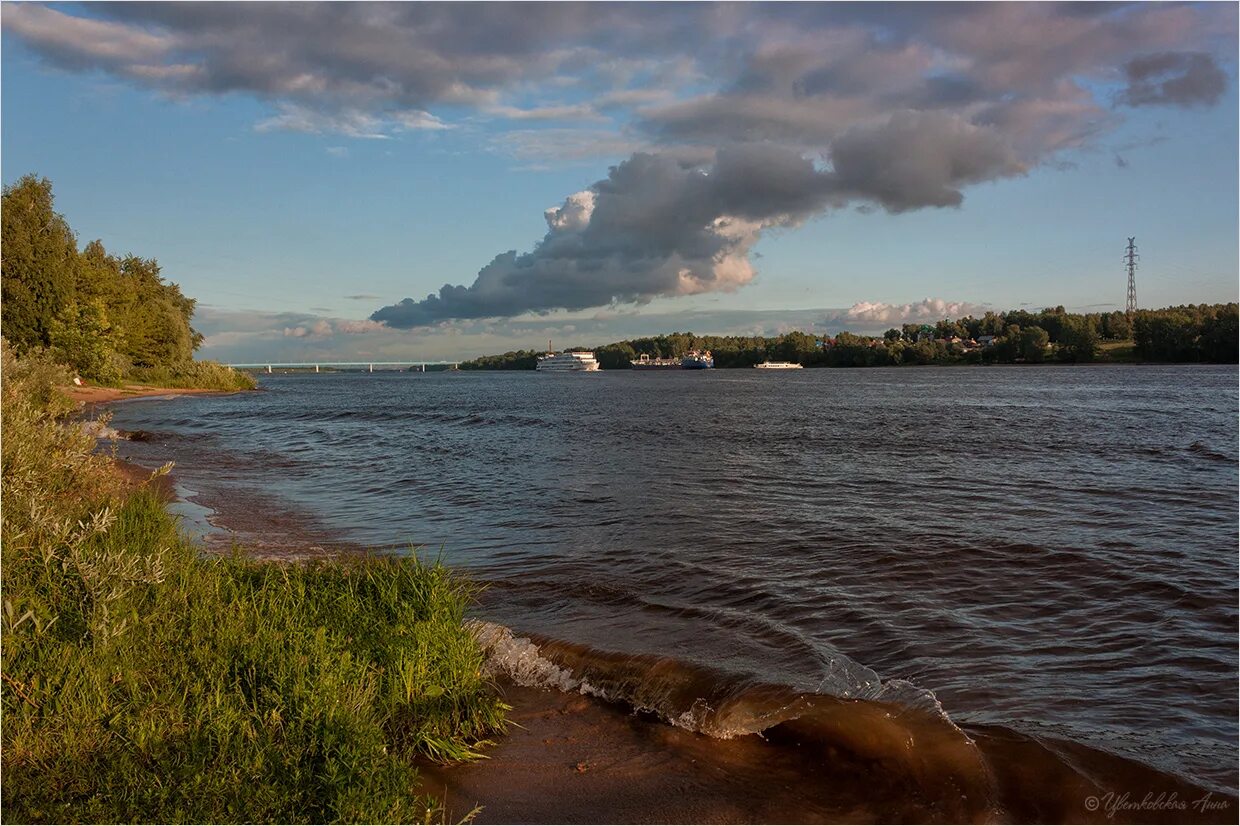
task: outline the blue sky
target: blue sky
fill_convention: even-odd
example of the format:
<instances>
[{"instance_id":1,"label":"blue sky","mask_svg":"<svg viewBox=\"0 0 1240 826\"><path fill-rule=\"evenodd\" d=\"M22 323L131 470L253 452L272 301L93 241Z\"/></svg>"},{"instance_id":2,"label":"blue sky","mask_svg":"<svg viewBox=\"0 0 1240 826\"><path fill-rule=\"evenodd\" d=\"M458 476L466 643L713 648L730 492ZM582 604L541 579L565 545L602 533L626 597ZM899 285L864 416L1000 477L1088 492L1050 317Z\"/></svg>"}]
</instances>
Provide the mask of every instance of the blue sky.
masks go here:
<instances>
[{"instance_id":1,"label":"blue sky","mask_svg":"<svg viewBox=\"0 0 1240 826\"><path fill-rule=\"evenodd\" d=\"M165 275L201 302L196 324L208 335L203 355L233 360L324 358L452 358L543 343L599 344L629 335L690 328L700 332L775 332L792 327L869 331L947 313L1063 304L1071 309L1116 309L1124 300L1123 246L1135 234L1143 256L1137 284L1142 306L1237 300L1237 108L1234 6L1099 7L1086 16L1058 7L678 7L545 8L499 21L494 7L298 7L290 19L223 3L207 8L3 5L3 179L7 183L30 171L54 180L57 204L84 241L99 237L110 250L159 258ZM963 96L931 93L945 77ZM550 226L543 210L559 207L562 224Z\"/></svg>"}]
</instances>

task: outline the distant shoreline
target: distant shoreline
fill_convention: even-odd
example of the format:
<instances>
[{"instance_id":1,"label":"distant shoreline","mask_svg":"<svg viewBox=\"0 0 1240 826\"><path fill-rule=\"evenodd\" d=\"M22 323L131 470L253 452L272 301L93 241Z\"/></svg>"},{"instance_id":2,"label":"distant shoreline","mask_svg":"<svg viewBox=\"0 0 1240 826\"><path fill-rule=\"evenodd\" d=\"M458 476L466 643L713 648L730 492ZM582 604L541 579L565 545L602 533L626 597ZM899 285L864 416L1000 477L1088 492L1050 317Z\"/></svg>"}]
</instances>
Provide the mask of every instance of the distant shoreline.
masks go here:
<instances>
[{"instance_id":1,"label":"distant shoreline","mask_svg":"<svg viewBox=\"0 0 1240 826\"><path fill-rule=\"evenodd\" d=\"M843 370L872 369L967 368L1022 368L1043 367L1066 368L1136 367L1185 367L1192 366L1215 367L1234 366L1235 363L1221 362L1187 362L1097 360L1089 362L1060 362L1056 361L1034 362L978 363L958 361L924 364L833 365L827 364L802 365L807 369ZM537 372L537 368L513 367L470 367L458 371L472 373ZM701 370L680 370L672 369L653 371L636 370L626 367L602 368L599 372L654 372L658 373L681 372L709 372ZM727 366L710 369L728 371L740 371L753 370L753 366Z\"/></svg>"}]
</instances>

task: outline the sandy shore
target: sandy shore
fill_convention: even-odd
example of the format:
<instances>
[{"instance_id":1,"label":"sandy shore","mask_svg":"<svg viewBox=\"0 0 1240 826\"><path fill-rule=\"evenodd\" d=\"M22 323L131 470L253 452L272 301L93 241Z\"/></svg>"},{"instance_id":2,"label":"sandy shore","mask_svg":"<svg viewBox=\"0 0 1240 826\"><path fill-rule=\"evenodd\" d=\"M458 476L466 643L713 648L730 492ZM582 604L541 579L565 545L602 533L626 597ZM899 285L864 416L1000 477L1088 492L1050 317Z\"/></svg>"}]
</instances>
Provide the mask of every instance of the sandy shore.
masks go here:
<instances>
[{"instance_id":1,"label":"sandy shore","mask_svg":"<svg viewBox=\"0 0 1240 826\"><path fill-rule=\"evenodd\" d=\"M420 765L424 791L443 800L448 822L459 821L480 805L476 823L701 823L706 824L809 823L956 822L960 811L928 800L890 774L883 762L859 763L830 749L819 749L774 732L722 741L688 732L622 706L574 694L520 687L502 680L500 688L513 709L508 718L516 725L486 752L488 759L454 766ZM967 729L995 771L997 808L972 813L984 821L1046 823L1235 823L1236 798L1203 790L1176 778L1077 744L1053 743L1061 761L1046 761L1047 743L998 728L977 726ZM1121 807L1127 802L1142 801L1147 794L1183 804ZM1088 777L1071 768L1080 763L1092 767ZM1106 800L1122 808L1112 814L1105 810Z\"/></svg>"},{"instance_id":2,"label":"sandy shore","mask_svg":"<svg viewBox=\"0 0 1240 826\"><path fill-rule=\"evenodd\" d=\"M832 779L826 771L808 770L797 754L775 748L757 736L718 740L694 734L621 707L575 694L520 687L508 683L501 686L507 702L514 707L508 718L516 725L488 751L486 760L446 767L428 763L419 767L425 791L444 800L447 822L456 822L481 805L475 823L598 823L857 823L890 820L890 812L875 811L849 785L850 778Z\"/></svg>"},{"instance_id":3,"label":"sandy shore","mask_svg":"<svg viewBox=\"0 0 1240 826\"><path fill-rule=\"evenodd\" d=\"M147 385L132 384L117 388L93 386L70 386L59 388L66 396L76 402L93 404L110 402L135 398L186 395L227 395L237 391L226 391L190 388L164 388Z\"/></svg>"}]
</instances>

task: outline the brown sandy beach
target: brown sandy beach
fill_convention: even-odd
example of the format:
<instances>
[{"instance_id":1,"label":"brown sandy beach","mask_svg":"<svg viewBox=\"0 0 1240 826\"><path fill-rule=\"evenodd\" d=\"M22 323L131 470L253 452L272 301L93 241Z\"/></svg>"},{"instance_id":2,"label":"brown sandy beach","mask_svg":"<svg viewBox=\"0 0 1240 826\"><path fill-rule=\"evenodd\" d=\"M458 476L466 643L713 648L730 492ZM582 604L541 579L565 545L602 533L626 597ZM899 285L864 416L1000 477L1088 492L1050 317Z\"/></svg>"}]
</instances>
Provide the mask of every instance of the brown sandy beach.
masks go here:
<instances>
[{"instance_id":1,"label":"brown sandy beach","mask_svg":"<svg viewBox=\"0 0 1240 826\"><path fill-rule=\"evenodd\" d=\"M236 391L225 391L194 388L166 388L137 384L131 384L118 388L86 385L78 386L68 386L60 388L61 392L73 401L85 404L100 404L137 398L185 395L227 395Z\"/></svg>"},{"instance_id":2,"label":"brown sandy beach","mask_svg":"<svg viewBox=\"0 0 1240 826\"><path fill-rule=\"evenodd\" d=\"M479 823L816 823L961 822L961 809L923 798L891 776L881 762L859 763L845 754L830 751L811 754L792 734L776 730L723 741L686 731L625 707L576 694L518 686L506 681L501 686L516 725L481 761L447 767L428 763L421 767L425 791L443 799L448 820L459 820L481 806L474 819ZM1076 744L1037 740L1001 728L965 727L991 764L998 804L972 811L975 822L1166 823L1235 823L1236 799L1207 791L1141 765ZM1092 776L1084 777L1072 767L1088 763Z\"/></svg>"}]
</instances>

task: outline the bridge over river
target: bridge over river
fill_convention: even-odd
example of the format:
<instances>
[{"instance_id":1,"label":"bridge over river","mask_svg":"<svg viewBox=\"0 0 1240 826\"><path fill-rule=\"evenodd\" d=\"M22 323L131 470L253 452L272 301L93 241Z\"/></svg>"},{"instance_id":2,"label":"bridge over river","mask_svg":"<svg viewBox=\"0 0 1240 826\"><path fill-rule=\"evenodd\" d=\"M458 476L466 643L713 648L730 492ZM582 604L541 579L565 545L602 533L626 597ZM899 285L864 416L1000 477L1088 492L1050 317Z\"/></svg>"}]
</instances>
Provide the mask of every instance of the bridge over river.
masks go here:
<instances>
[{"instance_id":1,"label":"bridge over river","mask_svg":"<svg viewBox=\"0 0 1240 826\"><path fill-rule=\"evenodd\" d=\"M378 368L382 371L418 369L424 373L428 366L458 369L459 361L410 360L406 361L329 362L325 361L296 363L288 362L232 363L226 366L240 370L254 370L271 373L275 370L293 369L302 370L313 369L317 374L323 368L346 369L360 369L373 373Z\"/></svg>"}]
</instances>

